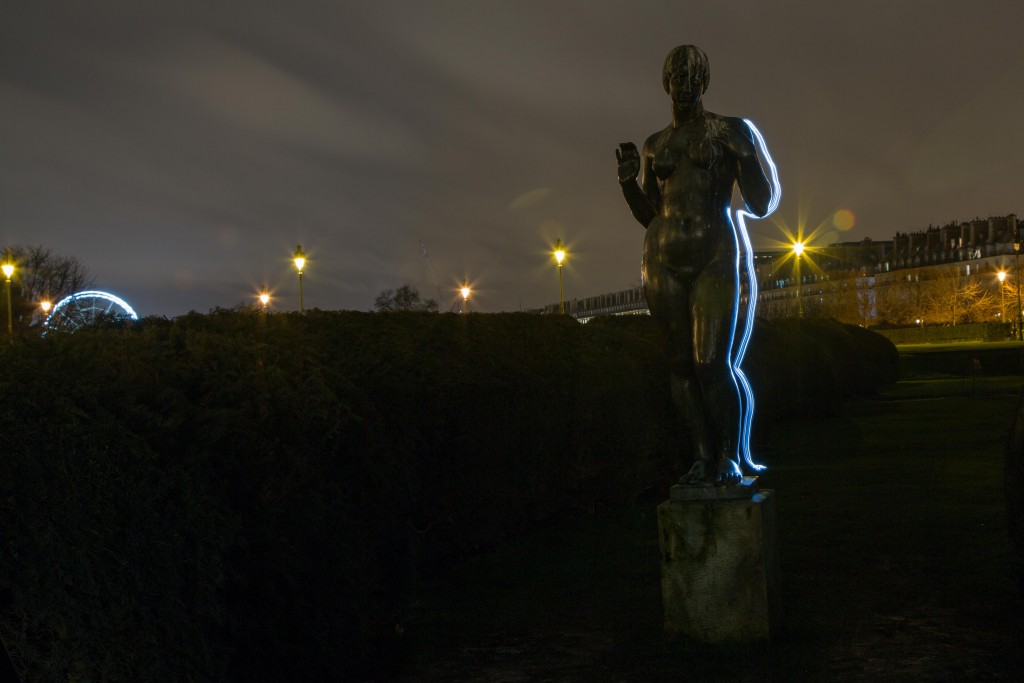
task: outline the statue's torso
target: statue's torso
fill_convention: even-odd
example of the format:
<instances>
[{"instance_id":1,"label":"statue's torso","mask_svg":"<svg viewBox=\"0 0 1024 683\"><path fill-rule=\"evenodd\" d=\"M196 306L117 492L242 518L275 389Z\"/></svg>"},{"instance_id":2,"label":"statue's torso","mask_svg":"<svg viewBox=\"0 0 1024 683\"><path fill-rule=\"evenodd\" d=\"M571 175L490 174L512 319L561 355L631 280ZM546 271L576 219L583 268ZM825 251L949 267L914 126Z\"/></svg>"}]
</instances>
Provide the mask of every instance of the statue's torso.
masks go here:
<instances>
[{"instance_id":1,"label":"statue's torso","mask_svg":"<svg viewBox=\"0 0 1024 683\"><path fill-rule=\"evenodd\" d=\"M645 146L646 168L656 176L661 198L660 212L648 226L645 242L644 260L655 258L677 267L698 267L712 258L732 251L735 245L728 214L735 174L726 140L728 121L712 113L705 116L676 128L669 127L650 137Z\"/></svg>"}]
</instances>

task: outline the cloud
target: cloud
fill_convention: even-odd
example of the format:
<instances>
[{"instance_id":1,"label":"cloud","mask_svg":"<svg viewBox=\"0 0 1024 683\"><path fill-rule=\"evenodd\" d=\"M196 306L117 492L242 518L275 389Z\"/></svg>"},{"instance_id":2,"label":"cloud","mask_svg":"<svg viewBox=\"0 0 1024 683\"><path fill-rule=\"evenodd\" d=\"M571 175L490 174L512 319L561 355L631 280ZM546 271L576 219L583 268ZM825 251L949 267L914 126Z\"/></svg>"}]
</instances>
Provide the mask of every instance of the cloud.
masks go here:
<instances>
[{"instance_id":1,"label":"cloud","mask_svg":"<svg viewBox=\"0 0 1024 683\"><path fill-rule=\"evenodd\" d=\"M363 158L398 158L409 160L422 154L423 146L407 127L397 119L365 110L337 93L318 87L308 80L260 56L222 39L197 34L182 43L153 67L179 95L209 114L220 118L227 126L245 129L283 141L316 150Z\"/></svg>"}]
</instances>

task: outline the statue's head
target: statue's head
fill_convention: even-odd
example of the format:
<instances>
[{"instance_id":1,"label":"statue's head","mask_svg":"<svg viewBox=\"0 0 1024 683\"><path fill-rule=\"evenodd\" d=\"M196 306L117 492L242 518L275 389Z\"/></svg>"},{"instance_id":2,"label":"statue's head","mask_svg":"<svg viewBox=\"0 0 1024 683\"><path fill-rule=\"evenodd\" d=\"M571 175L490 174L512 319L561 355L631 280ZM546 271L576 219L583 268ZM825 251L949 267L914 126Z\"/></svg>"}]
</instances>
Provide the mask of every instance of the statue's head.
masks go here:
<instances>
[{"instance_id":1,"label":"statue's head","mask_svg":"<svg viewBox=\"0 0 1024 683\"><path fill-rule=\"evenodd\" d=\"M692 75L696 74L702 83L702 93L706 91L710 78L710 73L707 55L698 47L693 45L681 45L670 51L665 60L663 67L663 86L666 92L670 92L670 80L673 73L685 72Z\"/></svg>"}]
</instances>

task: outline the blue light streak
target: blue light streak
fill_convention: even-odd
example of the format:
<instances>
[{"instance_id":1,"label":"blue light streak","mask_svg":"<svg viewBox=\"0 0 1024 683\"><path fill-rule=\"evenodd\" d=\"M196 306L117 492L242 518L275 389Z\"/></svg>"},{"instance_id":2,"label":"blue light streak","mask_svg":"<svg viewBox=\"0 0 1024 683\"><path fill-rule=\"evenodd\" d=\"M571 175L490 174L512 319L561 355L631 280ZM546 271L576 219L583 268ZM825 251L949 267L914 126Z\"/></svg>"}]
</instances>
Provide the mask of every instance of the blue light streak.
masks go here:
<instances>
[{"instance_id":1,"label":"blue light streak","mask_svg":"<svg viewBox=\"0 0 1024 683\"><path fill-rule=\"evenodd\" d=\"M730 348L730 366L739 399L740 408L737 453L754 471L762 471L766 466L755 463L750 454L750 437L754 408L754 396L747 377L740 367L746 352L753 329L758 289L753 261L753 251L746 225L745 217L764 218L775 212L781 197L781 187L776 166L769 153L763 137L754 124L748 119L743 119L753 135L760 155L770 169L771 195L766 213L760 217L743 209L735 210L736 222L731 222L736 242L736 296L731 340L735 338L739 314L740 292L740 260L742 252L745 261L748 284L748 301L743 332L734 350Z\"/></svg>"}]
</instances>

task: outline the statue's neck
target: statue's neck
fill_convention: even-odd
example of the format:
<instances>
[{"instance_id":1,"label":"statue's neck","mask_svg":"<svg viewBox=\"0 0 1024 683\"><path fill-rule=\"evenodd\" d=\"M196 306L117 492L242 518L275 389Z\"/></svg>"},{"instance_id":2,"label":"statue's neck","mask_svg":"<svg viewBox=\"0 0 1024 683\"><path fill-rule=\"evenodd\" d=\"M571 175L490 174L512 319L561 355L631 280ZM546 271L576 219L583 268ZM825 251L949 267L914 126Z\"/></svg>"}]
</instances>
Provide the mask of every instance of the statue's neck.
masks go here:
<instances>
[{"instance_id":1,"label":"statue's neck","mask_svg":"<svg viewBox=\"0 0 1024 683\"><path fill-rule=\"evenodd\" d=\"M684 107L673 107L673 120L672 124L674 129L702 118L704 111L702 103L699 99L695 104Z\"/></svg>"}]
</instances>

